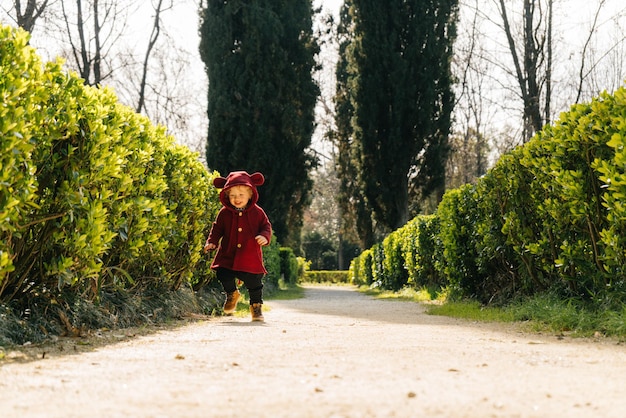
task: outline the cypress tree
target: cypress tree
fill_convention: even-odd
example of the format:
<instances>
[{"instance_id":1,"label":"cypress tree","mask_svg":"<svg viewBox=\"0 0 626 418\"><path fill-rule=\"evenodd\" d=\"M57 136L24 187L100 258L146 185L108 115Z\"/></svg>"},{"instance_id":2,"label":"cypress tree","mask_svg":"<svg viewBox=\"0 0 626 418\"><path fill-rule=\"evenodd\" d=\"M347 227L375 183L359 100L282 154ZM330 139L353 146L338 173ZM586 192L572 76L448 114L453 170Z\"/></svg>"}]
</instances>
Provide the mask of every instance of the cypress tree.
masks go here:
<instances>
[{"instance_id":1,"label":"cypress tree","mask_svg":"<svg viewBox=\"0 0 626 418\"><path fill-rule=\"evenodd\" d=\"M409 204L436 192L443 195L447 151L447 140L450 130L453 101L451 68L452 47L455 38L458 7L457 0L346 0L350 12L343 18L349 18L353 32L346 50L347 57L345 85L350 91L351 132L360 191L381 227L395 229L409 221Z\"/></svg>"},{"instance_id":2,"label":"cypress tree","mask_svg":"<svg viewBox=\"0 0 626 418\"><path fill-rule=\"evenodd\" d=\"M374 225L371 210L368 205L359 182L358 161L360 160L359 149L354 142L354 135L351 121L354 115L353 99L349 82L349 70L351 50L354 46L354 39L353 24L350 13L351 1L346 0L340 11L340 23L337 28L339 58L335 72L336 78L336 91L334 99L336 129L330 133L330 137L336 147L335 163L340 181L339 192L337 198L341 214L341 228L340 232L342 236L350 236L352 231L356 231L359 239L359 245L362 250L369 248L375 243Z\"/></svg>"},{"instance_id":3,"label":"cypress tree","mask_svg":"<svg viewBox=\"0 0 626 418\"><path fill-rule=\"evenodd\" d=\"M316 69L315 56L320 50L312 28L313 10L311 0L208 0L202 14L200 52L206 67L209 85L207 110L209 121L206 155L207 165L225 175L232 170L260 171L266 176L266 184L259 189L261 206L266 210L281 243L298 250L303 211L309 201L312 182L309 174L317 162L310 150L311 139L314 129L314 112L319 89L312 77L312 72Z\"/></svg>"}]
</instances>

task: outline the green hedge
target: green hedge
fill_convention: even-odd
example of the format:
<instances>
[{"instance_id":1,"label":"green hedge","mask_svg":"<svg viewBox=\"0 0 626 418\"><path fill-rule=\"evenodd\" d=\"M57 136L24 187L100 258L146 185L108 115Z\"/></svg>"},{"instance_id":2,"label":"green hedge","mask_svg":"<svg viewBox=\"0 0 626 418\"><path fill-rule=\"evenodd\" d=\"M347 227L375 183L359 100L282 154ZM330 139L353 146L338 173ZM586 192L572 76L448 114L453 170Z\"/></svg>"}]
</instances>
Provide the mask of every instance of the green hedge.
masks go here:
<instances>
[{"instance_id":1,"label":"green hedge","mask_svg":"<svg viewBox=\"0 0 626 418\"><path fill-rule=\"evenodd\" d=\"M349 276L348 271L334 271L329 270L325 271L308 271L305 273L304 280L305 282L314 283L349 283Z\"/></svg>"},{"instance_id":2,"label":"green hedge","mask_svg":"<svg viewBox=\"0 0 626 418\"><path fill-rule=\"evenodd\" d=\"M298 281L299 267L298 259L292 249L287 247L280 247L281 273L284 280L287 283L295 284Z\"/></svg>"},{"instance_id":3,"label":"green hedge","mask_svg":"<svg viewBox=\"0 0 626 418\"><path fill-rule=\"evenodd\" d=\"M474 298L484 303L494 302L505 303L516 297L546 292L607 304L626 302L626 206L623 202L626 195L626 122L626 91L623 87L611 95L606 93L587 104L575 105L552 126L547 126L528 143L503 156L490 171L474 185L466 185L447 192L434 215L430 217L419 216L353 260L350 270L351 280L356 283L374 284L394 290L406 285L422 286L434 283L450 289L453 295Z\"/></svg>"},{"instance_id":4,"label":"green hedge","mask_svg":"<svg viewBox=\"0 0 626 418\"><path fill-rule=\"evenodd\" d=\"M4 99L0 114L1 177L0 189L0 301L27 308L31 299L45 297L60 304L63 293L68 291L96 301L103 289L159 287L178 289L182 284L196 281L209 272L201 251L209 227L220 206L217 190L210 184L217 173L209 173L187 148L177 145L163 127L155 126L146 118L119 104L111 90L87 87L78 76L64 72L60 62L43 64L28 44L28 34L18 29L0 26L0 93Z\"/></svg>"},{"instance_id":5,"label":"green hedge","mask_svg":"<svg viewBox=\"0 0 626 418\"><path fill-rule=\"evenodd\" d=\"M265 266L268 273L265 278L265 281L274 287L278 287L282 273L281 252L281 247L275 236L273 234L270 244L263 248L263 257Z\"/></svg>"}]
</instances>

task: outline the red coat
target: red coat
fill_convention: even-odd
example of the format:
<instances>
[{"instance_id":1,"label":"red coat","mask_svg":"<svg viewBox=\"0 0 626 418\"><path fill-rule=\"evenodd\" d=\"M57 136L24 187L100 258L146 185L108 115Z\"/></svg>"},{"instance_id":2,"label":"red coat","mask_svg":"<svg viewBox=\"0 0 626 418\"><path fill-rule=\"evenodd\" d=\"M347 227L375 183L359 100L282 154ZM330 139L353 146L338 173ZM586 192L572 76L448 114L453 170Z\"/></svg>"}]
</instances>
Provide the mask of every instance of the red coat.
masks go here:
<instances>
[{"instance_id":1,"label":"red coat","mask_svg":"<svg viewBox=\"0 0 626 418\"><path fill-rule=\"evenodd\" d=\"M206 243L211 243L217 246L217 253L211 265L211 269L223 268L256 274L266 274L267 271L264 266L261 246L256 242L255 237L259 235L264 236L269 244L271 239L272 229L268 217L261 207L257 206L258 194L256 186L262 184L264 180L260 173L256 173L251 176L245 172L233 172L226 179L219 177L214 180L214 186L223 187L220 193L220 200L223 205L212 227ZM236 185L245 185L252 188L252 197L247 207L240 211L232 206L225 191Z\"/></svg>"}]
</instances>

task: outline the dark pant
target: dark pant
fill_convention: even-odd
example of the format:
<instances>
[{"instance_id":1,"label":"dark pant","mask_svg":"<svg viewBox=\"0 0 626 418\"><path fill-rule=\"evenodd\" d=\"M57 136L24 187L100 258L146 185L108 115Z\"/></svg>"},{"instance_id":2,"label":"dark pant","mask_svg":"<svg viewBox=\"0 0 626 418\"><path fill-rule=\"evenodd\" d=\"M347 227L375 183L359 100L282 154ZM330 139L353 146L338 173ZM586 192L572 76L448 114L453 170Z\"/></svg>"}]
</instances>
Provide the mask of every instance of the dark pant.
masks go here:
<instances>
[{"instance_id":1,"label":"dark pant","mask_svg":"<svg viewBox=\"0 0 626 418\"><path fill-rule=\"evenodd\" d=\"M224 268L218 268L216 272L217 274L217 278L221 283L224 289L228 293L233 293L237 288L235 280L236 279L242 280L248 291L250 300L250 304L259 303L263 304L262 295L263 284L262 281L264 274L256 274L231 270Z\"/></svg>"}]
</instances>

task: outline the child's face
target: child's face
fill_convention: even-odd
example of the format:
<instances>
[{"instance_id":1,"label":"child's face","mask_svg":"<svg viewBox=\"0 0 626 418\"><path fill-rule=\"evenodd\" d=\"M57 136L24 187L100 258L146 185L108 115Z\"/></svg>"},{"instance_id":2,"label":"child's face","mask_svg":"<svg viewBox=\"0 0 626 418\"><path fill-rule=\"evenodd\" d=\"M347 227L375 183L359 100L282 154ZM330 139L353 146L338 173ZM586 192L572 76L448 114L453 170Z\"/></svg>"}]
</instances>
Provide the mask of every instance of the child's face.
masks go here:
<instances>
[{"instance_id":1,"label":"child's face","mask_svg":"<svg viewBox=\"0 0 626 418\"><path fill-rule=\"evenodd\" d=\"M250 187L246 186L234 186L228 190L228 195L230 203L236 208L240 209L246 207L248 203L252 196L252 191Z\"/></svg>"}]
</instances>

